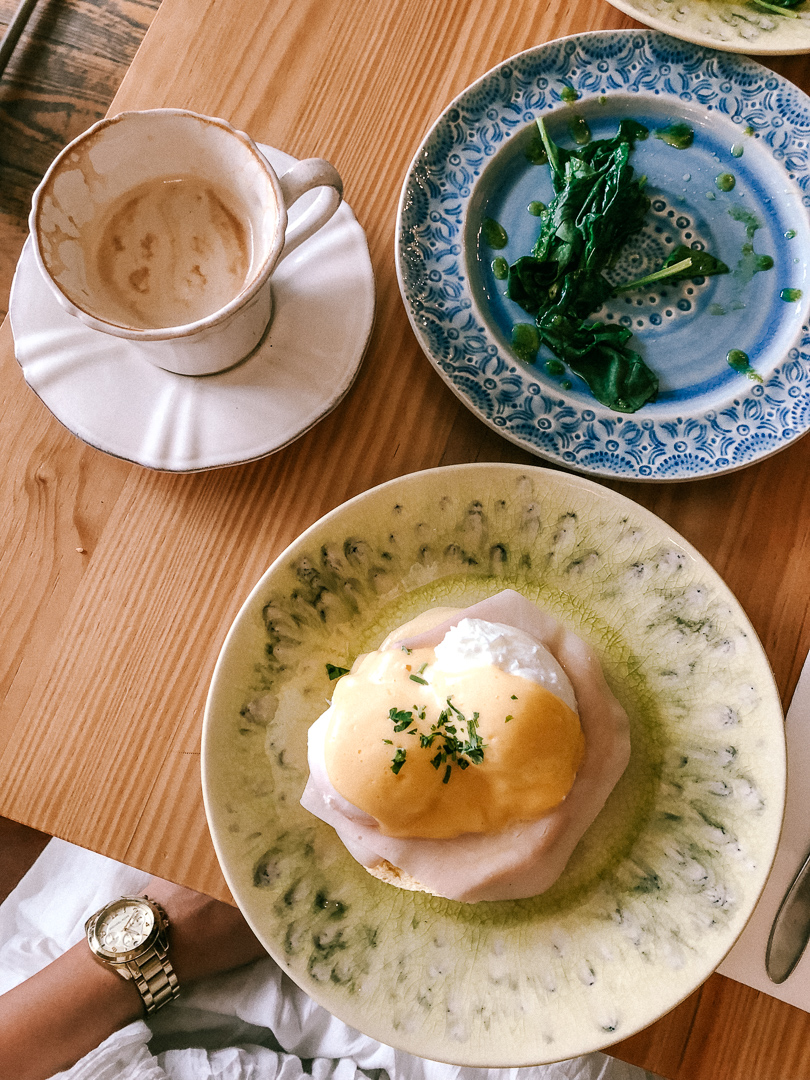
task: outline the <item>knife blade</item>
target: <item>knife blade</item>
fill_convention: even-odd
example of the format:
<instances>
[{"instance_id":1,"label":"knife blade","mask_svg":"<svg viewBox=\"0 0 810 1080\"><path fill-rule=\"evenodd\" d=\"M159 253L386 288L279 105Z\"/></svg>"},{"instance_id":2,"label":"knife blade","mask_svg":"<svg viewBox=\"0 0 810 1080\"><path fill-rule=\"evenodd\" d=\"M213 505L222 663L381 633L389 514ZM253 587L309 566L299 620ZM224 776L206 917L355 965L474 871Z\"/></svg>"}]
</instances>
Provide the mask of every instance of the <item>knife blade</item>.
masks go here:
<instances>
[{"instance_id":1,"label":"knife blade","mask_svg":"<svg viewBox=\"0 0 810 1080\"><path fill-rule=\"evenodd\" d=\"M801 958L810 938L810 852L806 858L784 896L772 926L766 951L765 969L772 982L780 984L790 976Z\"/></svg>"}]
</instances>

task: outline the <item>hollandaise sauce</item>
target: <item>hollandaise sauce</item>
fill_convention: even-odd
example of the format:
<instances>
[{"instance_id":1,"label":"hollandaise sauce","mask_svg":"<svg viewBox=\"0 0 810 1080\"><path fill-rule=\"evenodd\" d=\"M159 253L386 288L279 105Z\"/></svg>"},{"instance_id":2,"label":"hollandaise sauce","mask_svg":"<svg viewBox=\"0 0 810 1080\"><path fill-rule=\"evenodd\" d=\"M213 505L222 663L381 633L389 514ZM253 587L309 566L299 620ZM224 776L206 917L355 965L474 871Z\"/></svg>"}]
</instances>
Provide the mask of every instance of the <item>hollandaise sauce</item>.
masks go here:
<instances>
[{"instance_id":1,"label":"hollandaise sauce","mask_svg":"<svg viewBox=\"0 0 810 1080\"><path fill-rule=\"evenodd\" d=\"M494 833L520 821L534 820L558 805L570 791L583 757L584 741L577 713L550 690L534 680L489 664L462 671L443 670L432 648L408 650L394 647L363 656L335 685L325 746L325 765L332 784L345 799L377 820L382 833L391 837L450 838L466 833Z\"/></svg>"}]
</instances>

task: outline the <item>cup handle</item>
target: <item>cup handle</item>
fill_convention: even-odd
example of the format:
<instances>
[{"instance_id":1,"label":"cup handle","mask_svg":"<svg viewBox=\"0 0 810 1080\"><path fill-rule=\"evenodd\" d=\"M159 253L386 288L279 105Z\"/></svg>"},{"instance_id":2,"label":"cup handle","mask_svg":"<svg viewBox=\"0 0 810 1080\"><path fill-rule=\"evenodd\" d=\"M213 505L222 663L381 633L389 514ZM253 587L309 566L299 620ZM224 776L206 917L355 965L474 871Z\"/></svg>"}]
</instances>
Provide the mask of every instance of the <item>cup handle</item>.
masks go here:
<instances>
[{"instance_id":1,"label":"cup handle","mask_svg":"<svg viewBox=\"0 0 810 1080\"><path fill-rule=\"evenodd\" d=\"M319 187L323 189L312 205L286 234L284 247L280 259L284 258L318 230L334 215L342 200L343 187L341 178L334 167L327 161L317 158L310 158L298 162L279 178L285 205L287 209L309 190Z\"/></svg>"}]
</instances>

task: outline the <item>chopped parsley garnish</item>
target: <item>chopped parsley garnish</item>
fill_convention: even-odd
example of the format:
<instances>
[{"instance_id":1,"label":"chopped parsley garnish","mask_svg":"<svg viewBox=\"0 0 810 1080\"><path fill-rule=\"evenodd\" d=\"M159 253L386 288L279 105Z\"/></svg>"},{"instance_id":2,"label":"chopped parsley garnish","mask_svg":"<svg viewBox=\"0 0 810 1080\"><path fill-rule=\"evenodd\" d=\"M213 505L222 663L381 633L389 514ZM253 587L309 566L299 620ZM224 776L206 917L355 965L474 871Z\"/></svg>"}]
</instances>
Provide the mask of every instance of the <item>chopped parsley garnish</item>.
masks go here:
<instances>
[{"instance_id":1,"label":"chopped parsley garnish","mask_svg":"<svg viewBox=\"0 0 810 1080\"><path fill-rule=\"evenodd\" d=\"M511 721L513 719L513 715L510 714L505 717L505 722L507 723Z\"/></svg>"},{"instance_id":2,"label":"chopped parsley garnish","mask_svg":"<svg viewBox=\"0 0 810 1080\"><path fill-rule=\"evenodd\" d=\"M412 710L398 710L392 707L389 711L389 717L394 723L394 731L399 732L403 731L413 723L415 719Z\"/></svg>"},{"instance_id":3,"label":"chopped parsley garnish","mask_svg":"<svg viewBox=\"0 0 810 1080\"><path fill-rule=\"evenodd\" d=\"M423 685L428 685L427 680L416 674L410 674L409 678L413 681Z\"/></svg>"},{"instance_id":4,"label":"chopped parsley garnish","mask_svg":"<svg viewBox=\"0 0 810 1080\"><path fill-rule=\"evenodd\" d=\"M351 669L342 667L329 663L325 664L328 677L330 681L335 680L348 673Z\"/></svg>"},{"instance_id":5,"label":"chopped parsley garnish","mask_svg":"<svg viewBox=\"0 0 810 1080\"><path fill-rule=\"evenodd\" d=\"M405 762L406 757L406 753L405 749L400 747L396 751L391 764L391 769L394 774L398 774Z\"/></svg>"},{"instance_id":6,"label":"chopped parsley garnish","mask_svg":"<svg viewBox=\"0 0 810 1080\"><path fill-rule=\"evenodd\" d=\"M485 745L478 729L479 712L475 712L469 719L453 704L452 698L446 700L447 707L441 711L437 720L432 726L428 734L419 733L414 714L424 721L426 713L425 707L415 705L410 710L391 708L388 715L397 733L407 730L408 735L419 735L420 748L432 749L435 743L437 752L431 760L432 766L437 770L445 766L442 783L449 783L453 763L463 771L473 764L482 764L484 756ZM392 771L397 775L405 761L405 748L398 748L391 764ZM466 739L459 729L460 725L466 725ZM393 745L391 741L386 739L385 744Z\"/></svg>"},{"instance_id":7,"label":"chopped parsley garnish","mask_svg":"<svg viewBox=\"0 0 810 1080\"><path fill-rule=\"evenodd\" d=\"M517 695L513 694L512 696L511 694L511 700L517 700Z\"/></svg>"}]
</instances>

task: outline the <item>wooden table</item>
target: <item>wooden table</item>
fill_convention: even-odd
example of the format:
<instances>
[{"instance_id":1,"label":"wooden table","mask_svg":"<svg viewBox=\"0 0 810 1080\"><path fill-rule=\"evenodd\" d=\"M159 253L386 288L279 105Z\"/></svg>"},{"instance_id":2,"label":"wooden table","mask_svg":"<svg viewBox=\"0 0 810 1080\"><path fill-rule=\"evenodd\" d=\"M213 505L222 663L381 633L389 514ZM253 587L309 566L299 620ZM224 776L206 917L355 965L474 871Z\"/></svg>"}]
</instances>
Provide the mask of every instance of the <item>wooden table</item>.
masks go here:
<instances>
[{"instance_id":1,"label":"wooden table","mask_svg":"<svg viewBox=\"0 0 810 1080\"><path fill-rule=\"evenodd\" d=\"M9 325L0 330L3 535L0 553L4 645L0 659L0 814L215 895L228 896L205 827L199 780L200 727L207 686L222 639L246 594L276 554L320 515L369 486L418 469L471 460L541 462L502 440L461 406L428 364L411 333L397 287L392 254L398 192L413 151L447 102L484 71L515 52L570 32L635 25L600 0L531 4L516 0L230 0L164 0L112 109L179 106L225 117L257 138L300 157L318 155L333 161L344 178L348 199L368 235L378 288L377 323L369 351L353 391L334 413L286 450L257 463L189 476L156 474L93 450L65 431L26 387L14 358ZM677 485L611 484L669 522L704 554L737 594L765 645L785 701L789 700L810 641L810 441L803 439L778 455L730 476ZM612 1052L676 1080L799 1080L810 1075L810 1016L716 975L671 1014ZM771 66L810 90L808 60L790 57Z\"/></svg>"}]
</instances>

